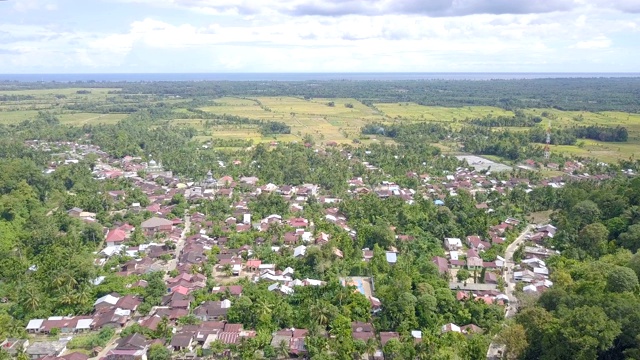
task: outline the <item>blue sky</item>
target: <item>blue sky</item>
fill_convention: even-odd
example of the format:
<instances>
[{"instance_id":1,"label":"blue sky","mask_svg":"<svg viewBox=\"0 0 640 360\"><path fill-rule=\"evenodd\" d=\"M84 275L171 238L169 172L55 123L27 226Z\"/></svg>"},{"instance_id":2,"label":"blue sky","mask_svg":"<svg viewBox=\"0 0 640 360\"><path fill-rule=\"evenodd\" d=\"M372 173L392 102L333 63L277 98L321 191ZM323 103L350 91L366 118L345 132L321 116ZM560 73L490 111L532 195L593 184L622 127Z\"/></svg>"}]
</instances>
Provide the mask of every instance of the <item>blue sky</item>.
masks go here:
<instances>
[{"instance_id":1,"label":"blue sky","mask_svg":"<svg viewBox=\"0 0 640 360\"><path fill-rule=\"evenodd\" d=\"M640 72L640 0L320 0L7 0L0 3L0 73L246 72Z\"/></svg>"}]
</instances>

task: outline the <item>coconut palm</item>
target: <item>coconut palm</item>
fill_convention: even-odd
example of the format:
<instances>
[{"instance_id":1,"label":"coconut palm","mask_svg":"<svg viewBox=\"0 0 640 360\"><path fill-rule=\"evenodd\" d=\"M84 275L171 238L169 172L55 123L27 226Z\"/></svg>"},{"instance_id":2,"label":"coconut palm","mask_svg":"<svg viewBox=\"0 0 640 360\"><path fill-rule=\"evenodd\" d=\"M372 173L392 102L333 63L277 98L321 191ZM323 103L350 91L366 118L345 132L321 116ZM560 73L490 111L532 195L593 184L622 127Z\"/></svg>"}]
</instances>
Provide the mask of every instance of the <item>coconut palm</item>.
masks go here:
<instances>
[{"instance_id":1,"label":"coconut palm","mask_svg":"<svg viewBox=\"0 0 640 360\"><path fill-rule=\"evenodd\" d=\"M90 285L84 284L77 288L74 294L75 299L75 303L82 306L89 304L92 298Z\"/></svg>"},{"instance_id":2,"label":"coconut palm","mask_svg":"<svg viewBox=\"0 0 640 360\"><path fill-rule=\"evenodd\" d=\"M278 345L277 349L276 350L279 358L280 357L285 358L289 357L289 344L286 340L282 340Z\"/></svg>"},{"instance_id":3,"label":"coconut palm","mask_svg":"<svg viewBox=\"0 0 640 360\"><path fill-rule=\"evenodd\" d=\"M259 299L256 303L256 311L258 315L258 317L272 313L272 307L266 299Z\"/></svg>"},{"instance_id":4,"label":"coconut palm","mask_svg":"<svg viewBox=\"0 0 640 360\"><path fill-rule=\"evenodd\" d=\"M229 264L225 264L222 269L223 273L228 277L231 277L233 275L233 271L231 265Z\"/></svg>"},{"instance_id":5,"label":"coconut palm","mask_svg":"<svg viewBox=\"0 0 640 360\"><path fill-rule=\"evenodd\" d=\"M331 315L331 310L326 302L318 301L310 306L310 310L311 318L318 324L326 327L330 320Z\"/></svg>"},{"instance_id":6,"label":"coconut palm","mask_svg":"<svg viewBox=\"0 0 640 360\"><path fill-rule=\"evenodd\" d=\"M365 351L369 356L369 358L373 358L377 349L378 349L378 345L376 339L372 337L365 342Z\"/></svg>"},{"instance_id":7,"label":"coconut palm","mask_svg":"<svg viewBox=\"0 0 640 360\"><path fill-rule=\"evenodd\" d=\"M28 286L22 290L22 293L20 298L20 302L23 307L30 312L34 312L38 309L41 304L41 299L40 294L36 288L32 286Z\"/></svg>"}]
</instances>

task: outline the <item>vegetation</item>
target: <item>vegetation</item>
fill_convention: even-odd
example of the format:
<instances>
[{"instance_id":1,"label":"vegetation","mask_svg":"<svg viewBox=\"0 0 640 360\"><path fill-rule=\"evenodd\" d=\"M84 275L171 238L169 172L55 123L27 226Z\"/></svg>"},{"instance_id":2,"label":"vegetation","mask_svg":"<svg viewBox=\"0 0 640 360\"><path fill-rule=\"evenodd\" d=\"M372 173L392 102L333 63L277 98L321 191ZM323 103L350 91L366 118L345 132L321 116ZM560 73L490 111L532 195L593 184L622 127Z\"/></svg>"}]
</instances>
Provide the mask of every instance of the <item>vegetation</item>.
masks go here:
<instances>
[{"instance_id":1,"label":"vegetation","mask_svg":"<svg viewBox=\"0 0 640 360\"><path fill-rule=\"evenodd\" d=\"M530 80L527 87L513 81L463 82L220 83L160 83L84 84L81 88L49 83L60 94L48 96L52 106L30 110L27 120L5 122L0 127L0 294L8 302L0 308L0 337L23 337L26 320L54 315L91 313L95 298L114 292L138 295L144 299L137 311L144 315L161 303L167 289L161 272L126 276L115 275L130 258L125 252L112 257L103 268L95 265L94 253L103 247L103 226L110 228L126 222L137 227L127 242L135 246L149 241L138 226L151 212L121 212L135 202L148 206L148 197L127 178L95 180L94 174L99 154L63 165L64 144L46 151L38 141L25 146L25 140L58 141L97 145L116 160L135 155L145 162L154 159L185 181L202 181L210 170L215 178L257 176L262 184L294 185L319 184L324 194L343 200L338 204L322 205L314 194L295 209L276 191L251 197L242 184L230 196L190 203L180 194L168 198L169 218L182 216L185 211L200 211L215 225L206 231L213 237L224 237L230 249L248 245L257 257L280 268L293 267L298 279L320 279L325 285L300 287L287 297L268 289L266 283L241 280L243 296L231 299L228 320L256 330L256 336L231 349L244 358L285 356L287 348L269 345L272 331L294 327L310 330L305 344L312 359L332 357L349 360L356 354L372 354L377 344L352 339L351 322L372 322L377 330L397 332L400 338L388 341L382 349L388 359L484 359L490 340L505 344L507 359L615 359L640 357L640 211L640 179L621 176L621 169L639 169L635 158L606 166L591 162L584 171L610 174L611 180L568 182L562 187L518 185L502 194L461 190L443 193L442 206L436 206L418 174L444 178L466 164L444 153L452 151L495 156L512 161L542 159L546 120L559 121L559 111L639 111L638 98L631 95L638 79L620 80L592 79ZM442 238L478 235L488 239L488 229L509 217L522 218L537 211L553 211L551 218L560 231L547 243L561 253L548 259L554 286L534 301L524 302L513 323L504 323L504 308L472 299L458 301L431 259L443 255ZM316 231L331 235L328 244L307 247L305 257L296 257L282 244L287 225L273 225L265 232L225 232L218 223L234 213L232 206L244 198L255 220L274 214L285 217L301 215L313 222ZM607 126L577 117L568 124L552 128L553 146L572 146L579 139L626 143L637 140L633 121ZM431 122L408 116L393 117L378 109L380 102L399 107L453 106L457 109L491 105L503 113ZM18 102L38 101L42 84L6 84L0 84L8 92L0 101L8 103L6 113L20 112ZM397 195L384 199L374 192L355 195L347 190L354 177L370 188L389 182L417 191L411 202ZM210 277L204 289L193 291L194 307L208 300L229 299L229 294L213 294L212 264L221 248L208 249L206 266L192 269ZM345 282L347 277L374 278L375 294L383 306L372 315L370 298ZM172 336L171 324L165 316L154 332L136 324L121 331L121 337L137 332L149 338L167 340ZM89 349L104 345L115 333L110 329L73 339L68 348ZM123 115L120 122L71 124L64 117L84 113ZM494 176L499 181L526 178L540 185L543 173L515 170ZM481 326L485 334L441 333L441 326L448 323ZM355 235L326 220L325 207L336 206ZM85 222L66 213L75 206L96 214L97 223ZM150 360L165 360L172 356L166 348L154 344L147 355ZM497 244L481 254L484 261L494 261L505 249ZM463 282L478 275L461 268L456 279ZM399 254L396 264L388 263L385 251L394 248ZM177 320L181 326L200 322L193 314ZM117 201L107 194L115 190L125 192L125 200ZM362 261L362 248L374 251L369 262ZM422 343L413 342L412 330L422 330ZM145 288L127 287L142 278L148 282ZM514 239L520 227L506 231L506 239ZM50 175L43 171L53 161L58 166ZM342 140L341 146L321 146L334 139ZM490 204L492 212L475 206L481 202ZM555 153L551 160L564 163L565 158ZM592 90L595 85L606 85L606 92ZM516 251L516 260L524 257L522 247ZM100 286L94 283L99 274L105 277ZM221 270L230 279L230 264ZM168 261L172 255L164 254L157 257ZM274 137L283 143L269 144Z\"/></svg>"}]
</instances>

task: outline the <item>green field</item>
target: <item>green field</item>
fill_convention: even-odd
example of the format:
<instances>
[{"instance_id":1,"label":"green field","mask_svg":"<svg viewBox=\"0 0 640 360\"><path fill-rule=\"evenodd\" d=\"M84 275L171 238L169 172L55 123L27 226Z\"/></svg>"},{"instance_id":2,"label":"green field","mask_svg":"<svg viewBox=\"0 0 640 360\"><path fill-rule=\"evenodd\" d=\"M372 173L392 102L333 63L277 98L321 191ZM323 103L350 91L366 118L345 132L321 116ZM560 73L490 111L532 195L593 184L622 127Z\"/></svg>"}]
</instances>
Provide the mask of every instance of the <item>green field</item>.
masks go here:
<instances>
[{"instance_id":1,"label":"green field","mask_svg":"<svg viewBox=\"0 0 640 360\"><path fill-rule=\"evenodd\" d=\"M497 116L503 115L508 116L514 116L513 112L496 107L482 106L476 106L453 108L434 106L426 106L413 103L385 103L383 104L375 104L373 105L389 118L398 119L405 119L419 121L432 121L441 122L464 121L467 119L480 118L488 115Z\"/></svg>"},{"instance_id":2,"label":"green field","mask_svg":"<svg viewBox=\"0 0 640 360\"><path fill-rule=\"evenodd\" d=\"M308 100L292 97L262 97L246 99L225 97L214 101L220 105L201 108L202 110L216 114L227 114L261 120L281 121L292 127L292 136L276 136L279 141L298 140L306 134L312 135L319 141L335 141L339 143L349 143L354 138L358 137L360 128L369 121L380 121L384 120L377 112L354 99L316 99ZM216 137L220 136L241 137L247 133L246 129L239 129L225 128L220 132L213 132L211 136ZM249 134L251 139L266 141L272 141L273 137L258 139L261 135L257 133ZM351 104L353 108L347 108L345 104ZM335 106L329 106L328 102L333 102Z\"/></svg>"},{"instance_id":3,"label":"green field","mask_svg":"<svg viewBox=\"0 0 640 360\"><path fill-rule=\"evenodd\" d=\"M184 108L173 108L173 112L185 114L185 119L171 120L174 125L195 127L200 133L195 139L204 141L214 138L250 139L255 142L282 141L299 141L306 135L312 135L317 142L351 143L360 136L360 128L370 122L443 122L459 128L466 120L488 116L513 116L513 112L491 106L471 106L451 108L438 106L425 106L410 102L394 103L376 103L370 107L352 98L315 98L307 100L299 97L282 96L278 97L225 97L213 99L214 106L201 107L200 110L219 115L225 114L259 120L284 122L292 128L291 134L284 135L262 136L255 125L217 125L206 129L206 120L186 118L195 114ZM126 114L100 113L100 106L150 105L159 103L174 104L185 101L178 98L157 97L146 94L123 96L119 94L108 94L116 88L97 89L70 88L62 89L11 91L0 91L0 95L13 95L30 96L34 98L0 101L0 124L11 124L35 118L39 111L50 111L64 124L79 126L87 124L113 124L125 118ZM622 112L599 112L563 111L555 109L524 109L525 114L538 116L545 112L547 116L539 126L546 127L550 117L552 127L586 126L590 125L623 126L629 130L629 141L625 143L606 143L590 140L580 140L576 146L552 146L552 152L591 157L610 162L629 158L640 152L640 114L630 114ZM86 103L97 104L93 113L82 110L68 110L76 105ZM457 151L455 144L441 144L441 148L446 152ZM527 128L507 127L493 130L527 131ZM373 138L362 141L366 143L383 140ZM77 94L82 90L89 90L90 94Z\"/></svg>"}]
</instances>

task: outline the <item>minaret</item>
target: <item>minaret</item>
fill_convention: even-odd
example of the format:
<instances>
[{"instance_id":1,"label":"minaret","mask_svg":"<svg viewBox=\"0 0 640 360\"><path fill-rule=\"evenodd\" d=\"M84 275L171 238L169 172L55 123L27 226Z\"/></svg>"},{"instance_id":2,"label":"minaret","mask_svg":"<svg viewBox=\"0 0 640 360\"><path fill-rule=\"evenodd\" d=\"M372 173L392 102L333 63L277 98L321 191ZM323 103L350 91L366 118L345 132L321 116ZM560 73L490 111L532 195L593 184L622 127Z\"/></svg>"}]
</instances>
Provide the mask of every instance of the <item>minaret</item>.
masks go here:
<instances>
[{"instance_id":1,"label":"minaret","mask_svg":"<svg viewBox=\"0 0 640 360\"><path fill-rule=\"evenodd\" d=\"M551 133L551 123L549 119L549 123L546 132L546 144L544 150L544 156L547 161L550 157L550 153Z\"/></svg>"}]
</instances>

